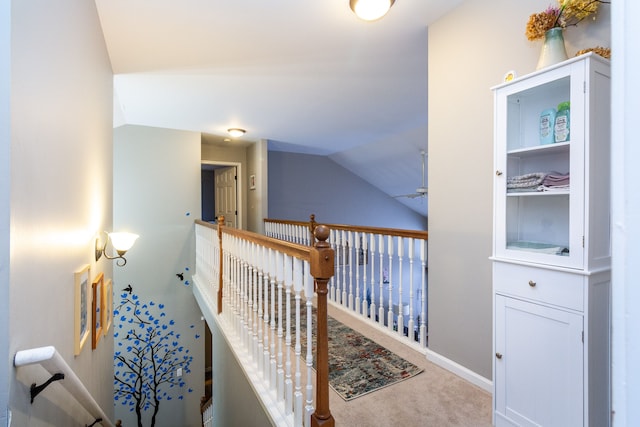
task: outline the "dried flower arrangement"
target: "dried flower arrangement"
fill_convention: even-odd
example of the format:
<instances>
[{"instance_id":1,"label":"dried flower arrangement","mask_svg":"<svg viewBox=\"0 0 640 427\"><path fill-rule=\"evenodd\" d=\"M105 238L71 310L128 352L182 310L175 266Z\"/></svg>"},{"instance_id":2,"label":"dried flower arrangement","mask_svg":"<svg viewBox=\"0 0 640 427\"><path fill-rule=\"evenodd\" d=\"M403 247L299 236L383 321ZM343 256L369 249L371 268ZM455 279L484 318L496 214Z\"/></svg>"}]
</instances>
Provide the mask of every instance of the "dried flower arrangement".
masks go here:
<instances>
[{"instance_id":1,"label":"dried flower arrangement","mask_svg":"<svg viewBox=\"0 0 640 427\"><path fill-rule=\"evenodd\" d=\"M575 56L578 56L584 54L584 53L593 52L604 58L609 59L611 59L611 49L598 46L596 47L583 49L578 51Z\"/></svg>"},{"instance_id":2,"label":"dried flower arrangement","mask_svg":"<svg viewBox=\"0 0 640 427\"><path fill-rule=\"evenodd\" d=\"M529 40L535 40L544 38L545 32L552 28L557 27L564 28L575 25L584 19L592 15L596 14L600 3L610 3L610 1L596 0L558 0L558 6L550 6L541 13L535 13L531 15L527 24L525 34Z\"/></svg>"}]
</instances>

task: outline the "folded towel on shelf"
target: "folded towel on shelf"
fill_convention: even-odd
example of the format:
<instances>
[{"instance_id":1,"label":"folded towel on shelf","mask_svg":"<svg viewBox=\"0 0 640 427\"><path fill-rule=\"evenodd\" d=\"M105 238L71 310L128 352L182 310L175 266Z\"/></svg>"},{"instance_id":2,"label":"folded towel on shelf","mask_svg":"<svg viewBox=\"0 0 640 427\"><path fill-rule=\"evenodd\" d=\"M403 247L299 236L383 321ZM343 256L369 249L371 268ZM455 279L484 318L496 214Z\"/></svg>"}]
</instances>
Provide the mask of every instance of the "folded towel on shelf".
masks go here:
<instances>
[{"instance_id":1,"label":"folded towel on shelf","mask_svg":"<svg viewBox=\"0 0 640 427\"><path fill-rule=\"evenodd\" d=\"M549 172L543 180L542 185L549 187L556 186L568 186L570 182L570 174L568 173L564 174L556 172Z\"/></svg>"},{"instance_id":2,"label":"folded towel on shelf","mask_svg":"<svg viewBox=\"0 0 640 427\"><path fill-rule=\"evenodd\" d=\"M538 172L534 173L530 173L522 175L510 177L507 178L507 191L538 191L537 188L542 184L544 179L547 174L542 172Z\"/></svg>"},{"instance_id":3,"label":"folded towel on shelf","mask_svg":"<svg viewBox=\"0 0 640 427\"><path fill-rule=\"evenodd\" d=\"M561 191L569 191L570 187L568 184L566 185L556 185L550 186L542 185L538 187L538 191L546 192Z\"/></svg>"}]
</instances>

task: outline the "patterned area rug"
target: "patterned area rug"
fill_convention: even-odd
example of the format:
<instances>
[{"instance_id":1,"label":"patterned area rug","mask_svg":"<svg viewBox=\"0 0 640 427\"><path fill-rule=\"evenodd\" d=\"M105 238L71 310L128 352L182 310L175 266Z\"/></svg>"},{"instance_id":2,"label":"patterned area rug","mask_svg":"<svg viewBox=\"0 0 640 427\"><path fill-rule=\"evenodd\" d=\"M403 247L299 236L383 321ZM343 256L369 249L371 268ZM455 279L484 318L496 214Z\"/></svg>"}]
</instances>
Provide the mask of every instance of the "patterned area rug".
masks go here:
<instances>
[{"instance_id":1,"label":"patterned area rug","mask_svg":"<svg viewBox=\"0 0 640 427\"><path fill-rule=\"evenodd\" d=\"M329 316L328 325L329 341L328 345L329 361L329 384L345 401L351 400L412 377L422 372L422 369L411 363ZM306 316L302 314L301 330L302 336L306 337ZM315 308L314 306L313 343L313 351L315 360L315 329ZM306 353L306 348L303 348L302 354Z\"/></svg>"}]
</instances>

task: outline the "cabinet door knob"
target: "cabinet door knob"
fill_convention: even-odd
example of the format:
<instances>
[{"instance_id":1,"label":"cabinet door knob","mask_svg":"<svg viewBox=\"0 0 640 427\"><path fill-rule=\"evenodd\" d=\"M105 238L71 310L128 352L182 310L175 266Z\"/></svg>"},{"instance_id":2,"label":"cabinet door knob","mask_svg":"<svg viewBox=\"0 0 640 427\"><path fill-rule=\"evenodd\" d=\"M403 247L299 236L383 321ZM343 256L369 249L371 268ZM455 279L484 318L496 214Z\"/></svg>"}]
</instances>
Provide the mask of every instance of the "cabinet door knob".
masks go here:
<instances>
[{"instance_id":1,"label":"cabinet door knob","mask_svg":"<svg viewBox=\"0 0 640 427\"><path fill-rule=\"evenodd\" d=\"M504 173L502 171L498 170L495 172L496 176L500 176Z\"/></svg>"},{"instance_id":2,"label":"cabinet door knob","mask_svg":"<svg viewBox=\"0 0 640 427\"><path fill-rule=\"evenodd\" d=\"M496 358L498 359L502 359L503 355L501 353L497 352L496 354Z\"/></svg>"},{"instance_id":3,"label":"cabinet door knob","mask_svg":"<svg viewBox=\"0 0 640 427\"><path fill-rule=\"evenodd\" d=\"M536 286L536 282L532 280L531 279L528 283L530 287L534 287Z\"/></svg>"}]
</instances>

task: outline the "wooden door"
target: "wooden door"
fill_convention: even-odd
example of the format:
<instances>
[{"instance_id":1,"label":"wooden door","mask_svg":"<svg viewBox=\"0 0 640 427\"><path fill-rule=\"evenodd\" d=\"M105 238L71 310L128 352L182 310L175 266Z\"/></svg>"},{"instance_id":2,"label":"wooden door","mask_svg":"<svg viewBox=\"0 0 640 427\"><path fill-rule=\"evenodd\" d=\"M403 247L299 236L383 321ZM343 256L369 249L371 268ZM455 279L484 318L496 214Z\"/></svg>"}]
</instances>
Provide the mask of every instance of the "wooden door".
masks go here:
<instances>
[{"instance_id":1,"label":"wooden door","mask_svg":"<svg viewBox=\"0 0 640 427\"><path fill-rule=\"evenodd\" d=\"M237 168L233 166L215 170L215 198L216 216L224 215L225 219L225 226L237 227Z\"/></svg>"}]
</instances>

